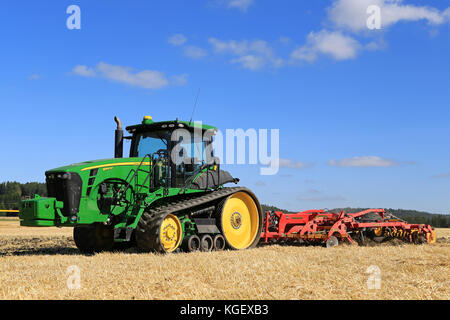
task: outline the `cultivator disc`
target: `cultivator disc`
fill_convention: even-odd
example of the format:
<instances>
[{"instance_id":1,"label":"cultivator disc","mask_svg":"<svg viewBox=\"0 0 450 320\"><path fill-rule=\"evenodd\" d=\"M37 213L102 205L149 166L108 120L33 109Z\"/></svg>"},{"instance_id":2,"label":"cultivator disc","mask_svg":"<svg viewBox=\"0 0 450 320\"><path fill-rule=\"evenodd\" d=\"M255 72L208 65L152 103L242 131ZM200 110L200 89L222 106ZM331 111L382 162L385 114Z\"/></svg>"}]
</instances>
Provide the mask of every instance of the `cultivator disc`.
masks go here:
<instances>
[{"instance_id":1,"label":"cultivator disc","mask_svg":"<svg viewBox=\"0 0 450 320\"><path fill-rule=\"evenodd\" d=\"M374 228L373 232L376 237L381 237L383 235L384 231L382 227L379 227L375 229Z\"/></svg>"},{"instance_id":2,"label":"cultivator disc","mask_svg":"<svg viewBox=\"0 0 450 320\"><path fill-rule=\"evenodd\" d=\"M436 235L434 231L432 230L428 233L427 234L427 241L430 245L431 244L436 242Z\"/></svg>"},{"instance_id":3,"label":"cultivator disc","mask_svg":"<svg viewBox=\"0 0 450 320\"><path fill-rule=\"evenodd\" d=\"M326 247L329 248L336 246L339 244L338 238L334 236L331 236L326 242Z\"/></svg>"}]
</instances>

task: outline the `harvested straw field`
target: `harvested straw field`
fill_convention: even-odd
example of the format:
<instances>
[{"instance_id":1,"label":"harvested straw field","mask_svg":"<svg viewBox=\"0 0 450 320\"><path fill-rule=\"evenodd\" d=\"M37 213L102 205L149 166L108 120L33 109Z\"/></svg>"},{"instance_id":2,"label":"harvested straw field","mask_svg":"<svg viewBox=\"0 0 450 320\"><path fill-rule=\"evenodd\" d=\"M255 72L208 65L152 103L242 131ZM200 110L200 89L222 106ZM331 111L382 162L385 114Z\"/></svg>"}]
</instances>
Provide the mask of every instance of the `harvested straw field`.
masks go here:
<instances>
[{"instance_id":1,"label":"harvested straw field","mask_svg":"<svg viewBox=\"0 0 450 320\"><path fill-rule=\"evenodd\" d=\"M430 245L415 245L392 243L372 247L340 246L332 248L293 246L262 246L252 250L203 253L182 253L163 255L140 253L133 249L122 252L108 252L89 256L80 254L73 243L71 228L31 228L19 227L18 219L0 218L0 299L7 299L449 299L450 247L450 229L437 229L438 242ZM73 282L74 276L79 269L79 282ZM374 275L378 280L374 282Z\"/></svg>"}]
</instances>

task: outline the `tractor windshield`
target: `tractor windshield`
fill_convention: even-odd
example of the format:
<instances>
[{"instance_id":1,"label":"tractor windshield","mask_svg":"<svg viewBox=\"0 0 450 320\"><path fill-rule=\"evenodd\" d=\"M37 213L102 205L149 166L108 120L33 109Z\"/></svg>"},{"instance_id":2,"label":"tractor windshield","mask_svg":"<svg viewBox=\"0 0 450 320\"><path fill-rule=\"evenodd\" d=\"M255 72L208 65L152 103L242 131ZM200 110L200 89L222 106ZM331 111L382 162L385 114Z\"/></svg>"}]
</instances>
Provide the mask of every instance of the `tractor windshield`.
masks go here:
<instances>
[{"instance_id":1,"label":"tractor windshield","mask_svg":"<svg viewBox=\"0 0 450 320\"><path fill-rule=\"evenodd\" d=\"M132 148L132 152L131 156L139 157L143 157L148 154L152 155L154 153L160 150L167 150L167 143L170 138L170 132L166 131L156 131L152 132L141 133L137 134L134 140Z\"/></svg>"}]
</instances>

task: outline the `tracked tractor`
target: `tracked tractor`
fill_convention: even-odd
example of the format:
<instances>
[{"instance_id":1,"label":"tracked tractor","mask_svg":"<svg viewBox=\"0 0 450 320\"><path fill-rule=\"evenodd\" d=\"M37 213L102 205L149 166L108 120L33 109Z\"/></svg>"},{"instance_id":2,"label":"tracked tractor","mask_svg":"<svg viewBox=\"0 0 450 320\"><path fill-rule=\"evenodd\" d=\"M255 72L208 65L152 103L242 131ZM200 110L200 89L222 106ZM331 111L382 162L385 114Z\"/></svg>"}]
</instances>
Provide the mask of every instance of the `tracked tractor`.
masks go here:
<instances>
[{"instance_id":1,"label":"tracked tractor","mask_svg":"<svg viewBox=\"0 0 450 320\"><path fill-rule=\"evenodd\" d=\"M222 249L227 248L240 250L255 247L260 239L263 218L260 204L256 196L246 187L224 187L230 183L238 184L239 180L220 168L220 162L212 153L212 141L217 129L213 126L176 120L155 122L147 115L140 124L127 127L128 136L124 136L120 119L116 118L115 143L115 158L90 161L70 165L50 170L45 173L48 197L36 195L33 199L21 201L19 214L21 226L42 227L72 227L75 244L81 252L89 253L135 246L144 251L167 253L182 250L188 251ZM129 158L123 158L124 139L130 140Z\"/></svg>"}]
</instances>

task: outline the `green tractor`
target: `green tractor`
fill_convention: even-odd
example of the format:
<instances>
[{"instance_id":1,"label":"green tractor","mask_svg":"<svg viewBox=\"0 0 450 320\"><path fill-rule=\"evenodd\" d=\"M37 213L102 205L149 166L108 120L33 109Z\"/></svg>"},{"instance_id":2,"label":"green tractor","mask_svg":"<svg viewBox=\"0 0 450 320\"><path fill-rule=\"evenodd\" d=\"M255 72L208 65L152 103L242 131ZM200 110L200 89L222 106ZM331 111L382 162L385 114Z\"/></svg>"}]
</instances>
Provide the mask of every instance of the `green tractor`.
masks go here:
<instances>
[{"instance_id":1,"label":"green tractor","mask_svg":"<svg viewBox=\"0 0 450 320\"><path fill-rule=\"evenodd\" d=\"M36 195L34 199L23 200L20 205L20 225L34 227L74 227L74 242L81 252L90 253L135 246L144 251L167 253L181 250L188 251L222 249L227 248L240 250L255 247L259 241L262 227L262 209L256 196L245 187L223 187L228 183L238 183L239 179L233 178L227 171L221 170L219 160L212 155L212 141L217 129L211 126L183 121L169 121L155 122L147 115L140 124L127 127L130 136L124 136L121 121L116 117L117 128L115 132L115 158L83 162L50 170L45 173L48 197L44 198ZM131 140L129 158L123 158L123 139Z\"/></svg>"}]
</instances>

